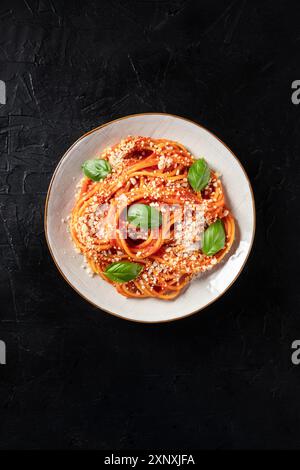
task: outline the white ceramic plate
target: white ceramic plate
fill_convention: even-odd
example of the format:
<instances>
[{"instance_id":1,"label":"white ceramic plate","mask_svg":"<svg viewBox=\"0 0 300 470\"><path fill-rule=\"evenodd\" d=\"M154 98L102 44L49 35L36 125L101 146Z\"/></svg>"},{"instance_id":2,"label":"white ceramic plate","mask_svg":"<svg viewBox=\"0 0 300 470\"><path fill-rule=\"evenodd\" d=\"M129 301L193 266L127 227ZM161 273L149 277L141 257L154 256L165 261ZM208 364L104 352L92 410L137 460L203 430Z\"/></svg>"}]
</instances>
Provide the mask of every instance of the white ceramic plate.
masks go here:
<instances>
[{"instance_id":1,"label":"white ceramic plate","mask_svg":"<svg viewBox=\"0 0 300 470\"><path fill-rule=\"evenodd\" d=\"M84 298L101 309L122 318L140 322L161 322L179 319L201 310L216 300L230 287L240 274L250 252L255 232L255 211L253 194L246 173L238 160L225 144L204 128L186 119L166 114L150 113L129 116L107 123L89 132L72 145L60 161L55 171L48 190L45 212L45 231L49 249L59 270L68 283ZM235 218L237 225L236 240L230 252L222 263L196 280L174 301L166 301L155 299L128 299L117 293L113 287L97 276L90 278L82 268L82 255L75 253L74 248L66 229L66 225L60 221L68 216L74 204L75 186L82 176L81 165L85 160L97 157L104 148L117 142L129 134L149 136L155 138L164 138L178 141L188 148L195 157L204 157L212 168L221 173L222 182L225 188L227 203Z\"/></svg>"}]
</instances>

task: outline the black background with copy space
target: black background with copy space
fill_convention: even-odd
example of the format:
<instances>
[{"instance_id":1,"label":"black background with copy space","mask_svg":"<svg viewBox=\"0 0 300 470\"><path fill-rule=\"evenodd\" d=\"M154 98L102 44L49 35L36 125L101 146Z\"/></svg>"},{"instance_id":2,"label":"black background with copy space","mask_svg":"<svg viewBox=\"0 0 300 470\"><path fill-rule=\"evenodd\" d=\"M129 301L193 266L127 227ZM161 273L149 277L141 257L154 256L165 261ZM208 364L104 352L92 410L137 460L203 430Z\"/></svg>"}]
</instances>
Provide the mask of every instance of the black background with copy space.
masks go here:
<instances>
[{"instance_id":1,"label":"black background with copy space","mask_svg":"<svg viewBox=\"0 0 300 470\"><path fill-rule=\"evenodd\" d=\"M299 219L297 199L299 195L300 107L291 103L291 82L300 78L300 5L292 1L128 1L0 0L0 78L7 84L7 104L0 107L0 338L7 343L7 365L0 367L0 448L152 449L183 449L300 448L300 368L291 363L291 342L300 338L300 321L297 258L299 254ZM236 154L246 169L254 189L257 213L257 231L252 253L242 274L229 291L215 303L200 313L181 321L157 325L131 323L101 312L84 301L60 276L47 250L43 226L44 203L49 182L55 167L64 152L82 134L108 121L125 115L144 112L167 112L195 120L219 136Z\"/></svg>"}]
</instances>

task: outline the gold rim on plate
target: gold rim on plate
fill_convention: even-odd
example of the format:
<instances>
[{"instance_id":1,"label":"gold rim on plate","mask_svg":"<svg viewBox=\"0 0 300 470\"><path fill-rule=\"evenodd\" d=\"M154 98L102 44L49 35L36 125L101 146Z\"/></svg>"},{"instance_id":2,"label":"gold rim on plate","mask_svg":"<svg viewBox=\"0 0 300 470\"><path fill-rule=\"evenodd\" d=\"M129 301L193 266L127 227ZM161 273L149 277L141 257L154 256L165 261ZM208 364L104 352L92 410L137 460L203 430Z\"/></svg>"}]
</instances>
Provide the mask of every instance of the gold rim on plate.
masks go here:
<instances>
[{"instance_id":1,"label":"gold rim on plate","mask_svg":"<svg viewBox=\"0 0 300 470\"><path fill-rule=\"evenodd\" d=\"M57 165L52 176L48 189L45 202L44 223L45 236L48 248L52 258L58 270L64 279L82 298L95 307L116 317L133 322L138 323L150 324L153 323L166 323L180 320L200 312L215 302L226 293L239 277L248 259L251 252L254 240L256 228L256 219L255 200L251 184L248 176L243 166L239 160L229 147L218 137L212 132L207 129L203 126L189 119L169 113L158 113L151 112L147 113L140 113L129 115L112 120L97 127L84 134L80 137L69 147L60 160ZM47 220L48 204L52 186L55 177L62 162L73 147L79 142L87 136L112 123L130 118L145 115L156 115L169 116L189 122L206 131L218 140L231 154L237 162L244 174L249 186L252 201L253 215L253 228L251 241L247 255L238 273L232 281L222 293L202 307L181 317L170 319L154 321L148 321L132 319L110 311L99 306L84 296L67 278L62 271L53 254L48 237Z\"/></svg>"}]
</instances>

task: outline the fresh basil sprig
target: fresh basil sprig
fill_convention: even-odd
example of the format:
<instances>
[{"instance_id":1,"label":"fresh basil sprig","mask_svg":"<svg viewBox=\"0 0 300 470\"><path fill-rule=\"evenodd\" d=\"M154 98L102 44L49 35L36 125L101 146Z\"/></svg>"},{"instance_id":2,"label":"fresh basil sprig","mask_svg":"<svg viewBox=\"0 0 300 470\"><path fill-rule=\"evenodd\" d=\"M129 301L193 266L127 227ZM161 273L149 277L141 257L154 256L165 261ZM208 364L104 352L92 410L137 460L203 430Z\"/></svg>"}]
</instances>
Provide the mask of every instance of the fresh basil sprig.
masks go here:
<instances>
[{"instance_id":1,"label":"fresh basil sprig","mask_svg":"<svg viewBox=\"0 0 300 470\"><path fill-rule=\"evenodd\" d=\"M188 174L188 179L189 183L194 190L198 192L205 188L207 185L210 179L210 171L209 167L204 159L203 158L194 162L189 169Z\"/></svg>"},{"instance_id":2,"label":"fresh basil sprig","mask_svg":"<svg viewBox=\"0 0 300 470\"><path fill-rule=\"evenodd\" d=\"M88 160L83 163L82 168L83 171L85 175L89 178L94 181L99 181L107 177L107 176L111 171L111 167L110 163L106 160L100 159L96 159L92 160Z\"/></svg>"},{"instance_id":3,"label":"fresh basil sprig","mask_svg":"<svg viewBox=\"0 0 300 470\"><path fill-rule=\"evenodd\" d=\"M141 264L125 261L120 262L116 262L112 263L105 268L104 274L111 280L115 282L121 283L130 281L134 279L139 275L143 268Z\"/></svg>"},{"instance_id":4,"label":"fresh basil sprig","mask_svg":"<svg viewBox=\"0 0 300 470\"><path fill-rule=\"evenodd\" d=\"M219 218L217 221L212 224L205 230L204 235L204 239L202 249L203 253L209 256L213 255L225 247L225 232L224 227L222 222Z\"/></svg>"},{"instance_id":5,"label":"fresh basil sprig","mask_svg":"<svg viewBox=\"0 0 300 470\"><path fill-rule=\"evenodd\" d=\"M162 215L160 211L151 206L144 204L138 203L130 206L128 210L127 218L129 222L137 227L144 229L153 228L158 228L162 223Z\"/></svg>"}]
</instances>

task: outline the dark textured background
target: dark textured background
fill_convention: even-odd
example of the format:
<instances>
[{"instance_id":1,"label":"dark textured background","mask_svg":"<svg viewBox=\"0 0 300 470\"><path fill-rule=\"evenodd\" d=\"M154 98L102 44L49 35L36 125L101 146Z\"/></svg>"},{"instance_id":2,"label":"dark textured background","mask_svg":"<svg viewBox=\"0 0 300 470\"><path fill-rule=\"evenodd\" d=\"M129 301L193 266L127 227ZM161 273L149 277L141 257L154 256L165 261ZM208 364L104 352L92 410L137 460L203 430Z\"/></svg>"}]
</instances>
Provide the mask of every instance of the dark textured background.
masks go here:
<instances>
[{"instance_id":1,"label":"dark textured background","mask_svg":"<svg viewBox=\"0 0 300 470\"><path fill-rule=\"evenodd\" d=\"M300 108L291 104L291 81L300 78L299 50L300 46L299 3L280 1L118 1L0 0L0 78L7 82L8 102L0 110L0 338L7 342L7 366L0 366L0 448L99 448L103 449L176 448L300 448L300 368L291 364L291 341L300 338L299 288L296 282L298 273L295 253L299 256L296 199L299 195L298 174ZM246 168L253 185L257 208L257 232L252 254L243 273L233 287L217 302L200 314L178 322L153 326L130 323L110 316L89 305L74 292L59 275L51 259L44 239L43 222L44 203L50 177L62 154L81 134L109 120L128 114L151 111L169 112L195 120L214 132L232 148Z\"/></svg>"}]
</instances>

